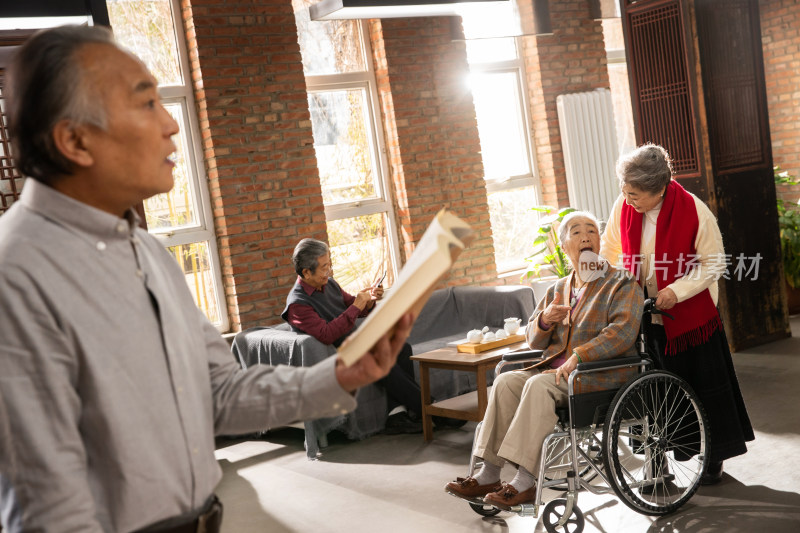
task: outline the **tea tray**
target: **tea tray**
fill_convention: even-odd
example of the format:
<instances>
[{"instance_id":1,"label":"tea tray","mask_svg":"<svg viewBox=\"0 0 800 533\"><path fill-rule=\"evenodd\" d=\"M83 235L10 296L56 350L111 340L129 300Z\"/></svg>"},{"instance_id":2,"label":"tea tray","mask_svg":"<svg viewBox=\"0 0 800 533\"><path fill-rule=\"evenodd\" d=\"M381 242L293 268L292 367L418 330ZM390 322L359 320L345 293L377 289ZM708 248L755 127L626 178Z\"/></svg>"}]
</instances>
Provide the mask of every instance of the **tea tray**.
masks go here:
<instances>
[{"instance_id":1,"label":"tea tray","mask_svg":"<svg viewBox=\"0 0 800 533\"><path fill-rule=\"evenodd\" d=\"M515 334L503 339L488 342L476 343L469 343L469 342L457 344L457 352L464 353L476 354L520 342L525 340L525 336L520 334Z\"/></svg>"}]
</instances>

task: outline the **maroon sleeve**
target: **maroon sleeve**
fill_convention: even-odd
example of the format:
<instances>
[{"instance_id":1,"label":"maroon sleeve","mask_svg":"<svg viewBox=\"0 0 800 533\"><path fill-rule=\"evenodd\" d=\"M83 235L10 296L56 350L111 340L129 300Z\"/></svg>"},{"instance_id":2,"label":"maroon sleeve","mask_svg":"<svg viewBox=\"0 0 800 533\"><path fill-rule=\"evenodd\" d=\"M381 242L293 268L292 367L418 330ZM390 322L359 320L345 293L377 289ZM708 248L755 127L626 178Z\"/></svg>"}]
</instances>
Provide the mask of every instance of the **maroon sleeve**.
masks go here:
<instances>
[{"instance_id":1,"label":"maroon sleeve","mask_svg":"<svg viewBox=\"0 0 800 533\"><path fill-rule=\"evenodd\" d=\"M340 315L330 322L327 322L317 314L311 306L297 303L289 305L287 323L314 337L324 344L331 344L352 330L356 319L361 311L356 307L351 305Z\"/></svg>"},{"instance_id":2,"label":"maroon sleeve","mask_svg":"<svg viewBox=\"0 0 800 533\"><path fill-rule=\"evenodd\" d=\"M341 289L342 297L343 301L346 306L352 306L355 300L355 296L352 295L347 292L343 289Z\"/></svg>"}]
</instances>

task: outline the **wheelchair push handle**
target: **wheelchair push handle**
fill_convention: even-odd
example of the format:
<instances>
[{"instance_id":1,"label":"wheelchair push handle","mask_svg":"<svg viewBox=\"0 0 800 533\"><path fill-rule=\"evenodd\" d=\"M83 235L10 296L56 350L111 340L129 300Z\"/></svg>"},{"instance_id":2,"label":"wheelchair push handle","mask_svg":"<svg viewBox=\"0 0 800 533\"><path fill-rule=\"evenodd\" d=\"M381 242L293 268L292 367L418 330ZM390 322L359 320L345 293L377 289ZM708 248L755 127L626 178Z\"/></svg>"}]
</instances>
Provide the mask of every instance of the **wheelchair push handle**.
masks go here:
<instances>
[{"instance_id":1,"label":"wheelchair push handle","mask_svg":"<svg viewBox=\"0 0 800 533\"><path fill-rule=\"evenodd\" d=\"M643 314L659 315L663 315L667 317L672 320L674 320L674 317L666 311L658 309L655 304L655 300L651 298L647 298L644 302Z\"/></svg>"}]
</instances>

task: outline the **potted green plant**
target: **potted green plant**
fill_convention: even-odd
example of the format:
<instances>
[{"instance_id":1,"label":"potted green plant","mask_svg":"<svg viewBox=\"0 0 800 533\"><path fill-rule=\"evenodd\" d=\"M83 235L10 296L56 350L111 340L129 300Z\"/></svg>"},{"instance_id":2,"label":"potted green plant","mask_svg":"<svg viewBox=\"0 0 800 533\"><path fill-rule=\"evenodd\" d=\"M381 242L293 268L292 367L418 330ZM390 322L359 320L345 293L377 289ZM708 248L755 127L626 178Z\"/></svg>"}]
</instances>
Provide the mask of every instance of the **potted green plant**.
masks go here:
<instances>
[{"instance_id":1,"label":"potted green plant","mask_svg":"<svg viewBox=\"0 0 800 533\"><path fill-rule=\"evenodd\" d=\"M524 259L530 264L523 274L521 280L529 282L534 289L537 300L541 299L549 286L557 279L567 276L572 269L565 253L561 247L557 235L558 227L565 216L577 209L571 207L561 208L547 206L537 206L530 209L542 214L535 231L535 238L533 244L534 252Z\"/></svg>"},{"instance_id":2,"label":"potted green plant","mask_svg":"<svg viewBox=\"0 0 800 533\"><path fill-rule=\"evenodd\" d=\"M778 196L777 204L782 259L790 313L794 314L800 312L800 204L790 207ZM787 184L792 185L800 183L797 179L786 171L781 171L779 166L774 166L774 177L776 185L781 184Z\"/></svg>"}]
</instances>

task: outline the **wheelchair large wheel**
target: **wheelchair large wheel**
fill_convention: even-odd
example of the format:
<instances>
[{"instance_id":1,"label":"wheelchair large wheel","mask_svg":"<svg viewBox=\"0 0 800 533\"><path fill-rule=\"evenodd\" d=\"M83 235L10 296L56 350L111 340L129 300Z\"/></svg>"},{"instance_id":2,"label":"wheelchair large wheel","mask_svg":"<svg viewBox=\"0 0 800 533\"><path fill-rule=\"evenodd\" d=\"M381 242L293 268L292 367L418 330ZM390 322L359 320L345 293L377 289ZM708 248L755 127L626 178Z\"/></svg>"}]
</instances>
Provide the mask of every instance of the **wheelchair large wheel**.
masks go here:
<instances>
[{"instance_id":1,"label":"wheelchair large wheel","mask_svg":"<svg viewBox=\"0 0 800 533\"><path fill-rule=\"evenodd\" d=\"M603 433L604 461L609 480L614 491L625 504L639 513L651 515L662 515L678 510L695 492L707 464L708 424L704 410L697 396L687 383L676 375L666 371L654 370L642 374L632 379L619 390L609 407Z\"/></svg>"},{"instance_id":2,"label":"wheelchair large wheel","mask_svg":"<svg viewBox=\"0 0 800 533\"><path fill-rule=\"evenodd\" d=\"M568 490L566 482L567 472L573 469L572 457L570 441L568 437L552 439L548 444L546 451L546 462L547 468L544 474L544 479L549 482L555 480L564 480L564 484L552 485L547 488L561 492ZM587 430L579 440L579 445L597 466L602 465L602 453L599 445L601 436ZM585 483L591 482L598 473L581 458L578 474ZM565 431L561 426L557 425L554 431L559 432Z\"/></svg>"}]
</instances>

